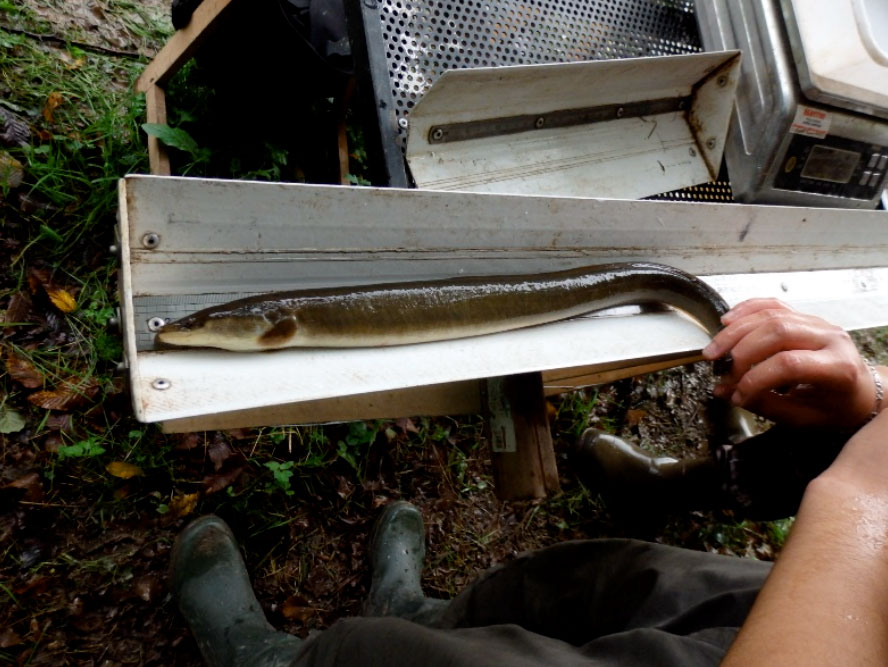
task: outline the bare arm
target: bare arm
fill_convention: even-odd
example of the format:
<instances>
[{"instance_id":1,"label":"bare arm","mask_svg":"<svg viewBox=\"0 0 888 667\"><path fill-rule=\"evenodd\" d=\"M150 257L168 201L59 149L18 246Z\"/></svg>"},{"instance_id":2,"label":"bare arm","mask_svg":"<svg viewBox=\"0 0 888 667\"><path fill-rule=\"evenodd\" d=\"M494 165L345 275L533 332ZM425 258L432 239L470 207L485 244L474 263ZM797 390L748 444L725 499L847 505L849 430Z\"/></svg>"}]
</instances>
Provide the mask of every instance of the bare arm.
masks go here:
<instances>
[{"instance_id":1,"label":"bare arm","mask_svg":"<svg viewBox=\"0 0 888 667\"><path fill-rule=\"evenodd\" d=\"M849 442L833 465L808 487L790 537L749 616L723 662L724 666L777 665L784 667L819 665L888 665L888 415L884 412L860 431Z\"/></svg>"}]
</instances>

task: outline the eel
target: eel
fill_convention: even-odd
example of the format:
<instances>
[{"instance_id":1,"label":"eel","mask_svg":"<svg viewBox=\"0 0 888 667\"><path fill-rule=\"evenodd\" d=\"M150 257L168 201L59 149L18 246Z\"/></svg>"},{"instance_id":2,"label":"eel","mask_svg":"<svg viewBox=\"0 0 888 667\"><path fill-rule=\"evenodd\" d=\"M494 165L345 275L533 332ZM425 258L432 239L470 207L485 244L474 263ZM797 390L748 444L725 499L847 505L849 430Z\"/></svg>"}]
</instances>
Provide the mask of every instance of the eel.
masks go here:
<instances>
[{"instance_id":1,"label":"eel","mask_svg":"<svg viewBox=\"0 0 888 667\"><path fill-rule=\"evenodd\" d=\"M724 300L713 288L694 276L676 268L656 263L629 262L590 266L540 274L488 276L277 292L245 298L205 309L163 326L155 338L162 346L210 347L234 351L257 351L296 347L376 347L426 342L488 334L557 321L598 310L624 305L665 304L688 314L712 336L722 327L720 318L729 308Z\"/></svg>"}]
</instances>

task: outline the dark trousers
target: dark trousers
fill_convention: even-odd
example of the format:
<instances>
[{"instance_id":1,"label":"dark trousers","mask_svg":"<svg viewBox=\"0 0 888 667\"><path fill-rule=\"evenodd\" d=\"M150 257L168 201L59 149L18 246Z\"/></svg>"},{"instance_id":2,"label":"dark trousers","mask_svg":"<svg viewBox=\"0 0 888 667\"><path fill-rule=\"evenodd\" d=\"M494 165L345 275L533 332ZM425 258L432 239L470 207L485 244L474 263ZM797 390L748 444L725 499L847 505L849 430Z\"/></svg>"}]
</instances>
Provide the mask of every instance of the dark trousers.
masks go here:
<instances>
[{"instance_id":1,"label":"dark trousers","mask_svg":"<svg viewBox=\"0 0 888 667\"><path fill-rule=\"evenodd\" d=\"M565 543L523 555L484 574L452 602L434 628L395 618L344 618L306 643L293 666L377 666L418 665L422 667L452 666L647 665L688 667L718 664L741 626L770 568L770 563L693 551L631 540L609 539Z\"/></svg>"}]
</instances>

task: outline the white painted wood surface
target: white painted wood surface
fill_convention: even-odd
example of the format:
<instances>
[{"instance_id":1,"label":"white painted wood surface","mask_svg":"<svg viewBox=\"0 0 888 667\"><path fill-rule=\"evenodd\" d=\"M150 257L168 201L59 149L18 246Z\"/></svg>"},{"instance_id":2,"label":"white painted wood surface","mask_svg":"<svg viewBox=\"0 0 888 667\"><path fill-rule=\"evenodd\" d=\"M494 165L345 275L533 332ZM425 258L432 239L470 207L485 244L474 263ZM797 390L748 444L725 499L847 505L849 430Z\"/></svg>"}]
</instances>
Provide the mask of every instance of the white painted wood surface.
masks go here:
<instances>
[{"instance_id":1,"label":"white painted wood surface","mask_svg":"<svg viewBox=\"0 0 888 667\"><path fill-rule=\"evenodd\" d=\"M717 179L739 71L739 52L729 52L507 67L456 69L444 72L411 112L406 156L417 185L421 189L598 197L634 199ZM545 116L552 112L680 97L695 96L688 111L663 113L561 128L546 128L514 134L443 143L429 143L428 133L435 126L522 115Z\"/></svg>"},{"instance_id":2,"label":"white painted wood surface","mask_svg":"<svg viewBox=\"0 0 888 667\"><path fill-rule=\"evenodd\" d=\"M569 378L572 369L620 368L668 358L676 363L694 358L707 336L692 323L673 313L619 314L582 318L537 328L463 340L371 350L293 350L256 354L203 351L151 351L150 316L168 317L246 294L298 287L468 275L547 271L577 265L629 260L658 260L706 277L732 303L751 296L772 295L852 329L888 324L888 246L888 216L885 212L457 193L255 183L133 176L120 182L121 304L136 415L143 421L173 420L267 407L432 386L534 370ZM160 237L155 249L144 248L140 240L150 232ZM156 380L165 380L169 388L156 390Z\"/></svg>"}]
</instances>

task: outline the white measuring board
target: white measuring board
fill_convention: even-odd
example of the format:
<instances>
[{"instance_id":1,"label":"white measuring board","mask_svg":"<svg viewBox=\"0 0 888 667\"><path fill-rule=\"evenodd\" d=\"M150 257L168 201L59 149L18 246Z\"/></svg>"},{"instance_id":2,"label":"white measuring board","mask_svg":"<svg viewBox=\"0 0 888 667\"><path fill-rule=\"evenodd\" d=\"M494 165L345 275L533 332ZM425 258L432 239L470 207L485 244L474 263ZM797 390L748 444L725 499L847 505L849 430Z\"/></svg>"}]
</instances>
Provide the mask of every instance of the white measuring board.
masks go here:
<instances>
[{"instance_id":1,"label":"white measuring board","mask_svg":"<svg viewBox=\"0 0 888 667\"><path fill-rule=\"evenodd\" d=\"M318 406L325 419L349 418L321 408L348 397L375 396L374 415L384 415L388 401L433 387L470 387L476 379L540 370L553 383L594 376L597 371L643 367L652 363L675 364L696 358L708 336L693 323L673 312L637 312L631 309L505 333L451 341L373 349L325 350L310 349L249 353L196 350L152 351L149 317L169 317L249 294L304 287L476 275L541 272L614 261L658 261L703 276L732 303L753 296L772 295L852 329L888 324L888 216L883 212L440 192L131 176L120 183L121 303L126 355L137 418L148 422L228 415L256 409L299 404ZM150 233L158 241L149 248L143 241Z\"/></svg>"}]
</instances>

